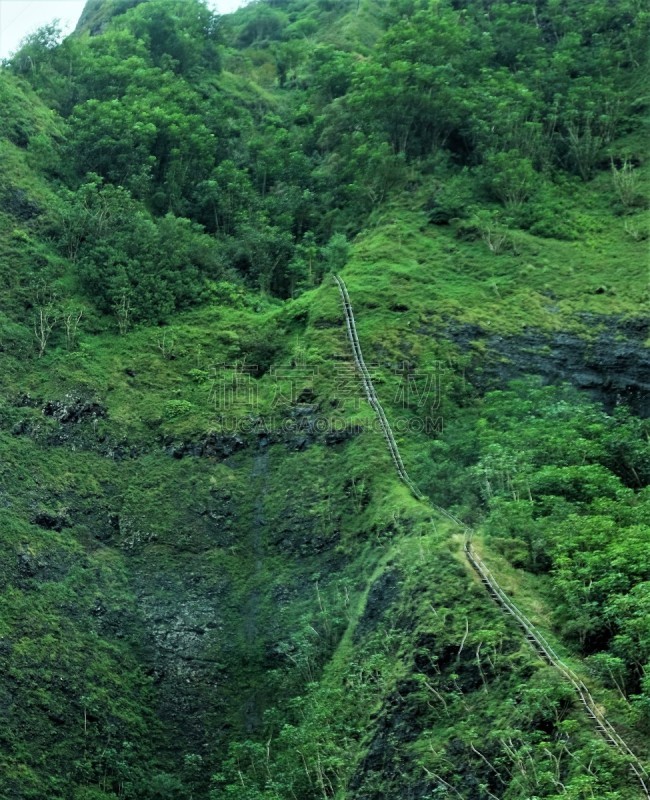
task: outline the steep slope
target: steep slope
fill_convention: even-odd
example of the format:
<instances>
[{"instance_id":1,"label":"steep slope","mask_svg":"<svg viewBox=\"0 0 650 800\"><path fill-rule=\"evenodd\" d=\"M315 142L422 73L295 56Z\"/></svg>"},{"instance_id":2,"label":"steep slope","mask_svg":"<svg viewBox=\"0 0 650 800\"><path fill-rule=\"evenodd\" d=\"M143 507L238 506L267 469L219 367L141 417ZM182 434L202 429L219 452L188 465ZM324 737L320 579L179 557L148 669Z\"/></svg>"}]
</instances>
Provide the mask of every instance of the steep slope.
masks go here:
<instances>
[{"instance_id":1,"label":"steep slope","mask_svg":"<svg viewBox=\"0 0 650 800\"><path fill-rule=\"evenodd\" d=\"M89 3L77 34L62 43L36 36L0 74L0 93L11 114L1 125L0 243L3 287L0 428L3 521L0 566L0 707L0 798L127 798L370 799L589 797L627 800L641 795L625 760L603 742L561 674L537 655L493 603L467 562L457 526L412 495L400 479L355 367L332 269L345 279L355 311L359 345L410 477L433 502L477 529L473 545L517 604L585 683L641 760L648 760L648 426L635 412L647 411L646 158L638 132L636 86L642 13L631 23L628 8L547 8L495 3L484 20L481 4L257 3L218 23L200 3L150 0L146 3ZM621 110L612 133L589 118L573 69L593 76L615 62L618 84L596 84L596 98L618 97ZM535 93L524 137L509 140L493 115ZM535 69L552 62L560 118L551 132ZM483 60L460 68L471 44ZM539 158L523 144L529 134L544 152ZM479 114L489 90L497 108ZM565 116L567 97L582 117Z\"/></svg>"},{"instance_id":2,"label":"steep slope","mask_svg":"<svg viewBox=\"0 0 650 800\"><path fill-rule=\"evenodd\" d=\"M75 30L80 33L87 32L93 35L101 33L109 23L112 18L125 12L138 4L144 0L88 0L85 5L79 19Z\"/></svg>"}]
</instances>

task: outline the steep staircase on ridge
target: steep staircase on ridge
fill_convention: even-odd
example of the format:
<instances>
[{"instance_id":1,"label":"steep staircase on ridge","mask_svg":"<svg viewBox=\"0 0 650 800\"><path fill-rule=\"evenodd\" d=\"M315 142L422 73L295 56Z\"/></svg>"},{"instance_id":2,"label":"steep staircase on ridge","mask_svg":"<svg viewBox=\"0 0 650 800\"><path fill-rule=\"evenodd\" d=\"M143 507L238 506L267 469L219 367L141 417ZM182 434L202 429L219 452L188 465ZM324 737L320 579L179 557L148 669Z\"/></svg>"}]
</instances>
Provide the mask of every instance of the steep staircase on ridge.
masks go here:
<instances>
[{"instance_id":1,"label":"steep staircase on ridge","mask_svg":"<svg viewBox=\"0 0 650 800\"><path fill-rule=\"evenodd\" d=\"M560 658L541 633L513 602L475 551L471 543L473 531L454 515L432 503L417 487L410 478L404 464L388 419L378 398L369 372L365 364L358 336L351 302L345 282L339 275L333 275L341 297L347 332L355 365L359 373L368 403L375 412L387 443L392 460L399 477L418 500L429 503L433 509L459 526L465 535L464 552L467 560L480 579L487 592L506 614L513 618L522 630L529 645L550 665L557 669L562 676L574 689L588 716L593 721L597 731L607 744L619 752L628 763L629 768L638 781L645 797L650 800L650 777L640 760L606 718L582 680Z\"/></svg>"}]
</instances>

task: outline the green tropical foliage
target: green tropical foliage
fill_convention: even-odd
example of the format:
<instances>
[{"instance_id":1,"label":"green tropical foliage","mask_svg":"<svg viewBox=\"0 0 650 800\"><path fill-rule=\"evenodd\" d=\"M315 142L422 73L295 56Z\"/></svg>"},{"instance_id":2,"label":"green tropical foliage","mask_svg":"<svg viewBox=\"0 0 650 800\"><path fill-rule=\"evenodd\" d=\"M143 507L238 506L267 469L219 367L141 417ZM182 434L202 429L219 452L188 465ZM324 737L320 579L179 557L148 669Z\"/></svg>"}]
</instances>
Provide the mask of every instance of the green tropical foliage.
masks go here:
<instances>
[{"instance_id":1,"label":"green tropical foliage","mask_svg":"<svg viewBox=\"0 0 650 800\"><path fill-rule=\"evenodd\" d=\"M354 373L332 273L344 273L352 295L363 350L410 473L431 501L475 527L475 545L507 591L592 691L627 742L647 763L650 726L650 465L643 397L647 290L648 163L640 122L648 105L643 81L649 12L639 0L380 0L259 0L220 18L201 0L89 0L76 32L64 39L54 23L30 35L0 69L0 380L0 675L0 797L9 800L314 800L595 798L629 800L641 795L625 760L603 742L561 674L542 661L488 597L464 558L461 531L402 486Z\"/></svg>"}]
</instances>

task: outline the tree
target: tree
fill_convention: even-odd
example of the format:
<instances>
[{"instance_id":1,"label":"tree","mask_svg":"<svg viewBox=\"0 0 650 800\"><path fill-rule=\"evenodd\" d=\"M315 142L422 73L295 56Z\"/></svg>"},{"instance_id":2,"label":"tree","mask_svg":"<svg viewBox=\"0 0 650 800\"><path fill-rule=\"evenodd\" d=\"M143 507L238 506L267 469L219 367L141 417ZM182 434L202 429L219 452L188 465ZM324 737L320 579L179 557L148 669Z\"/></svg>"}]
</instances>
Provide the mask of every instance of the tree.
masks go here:
<instances>
[{"instance_id":1,"label":"tree","mask_svg":"<svg viewBox=\"0 0 650 800\"><path fill-rule=\"evenodd\" d=\"M221 64L220 55L221 34L218 16L210 10L206 4L197 0L149 0L117 18L114 24L117 30L127 28L136 38L145 41L153 63L157 66L169 69L182 75L190 75L195 70L208 67L212 73L219 73Z\"/></svg>"},{"instance_id":2,"label":"tree","mask_svg":"<svg viewBox=\"0 0 650 800\"><path fill-rule=\"evenodd\" d=\"M42 70L49 62L49 56L62 39L62 30L58 21L40 27L33 33L24 38L20 45L20 49L9 59L9 64L14 72L18 74L28 75Z\"/></svg>"},{"instance_id":3,"label":"tree","mask_svg":"<svg viewBox=\"0 0 650 800\"><path fill-rule=\"evenodd\" d=\"M206 235L197 223L168 214L158 220L146 213L124 188L104 184L98 176L92 176L74 196L65 193L60 222L63 229L62 242L66 252L77 262L77 270L82 286L102 311L116 315L121 332L125 332L132 322L145 319L163 321L176 309L187 308L200 300L204 278L219 278L223 263L217 252L214 240Z\"/></svg>"},{"instance_id":4,"label":"tree","mask_svg":"<svg viewBox=\"0 0 650 800\"><path fill-rule=\"evenodd\" d=\"M241 219L255 208L258 202L248 172L236 166L233 161L225 159L212 172L209 179L198 184L194 204L201 212L201 220L209 230L218 234L232 235Z\"/></svg>"},{"instance_id":5,"label":"tree","mask_svg":"<svg viewBox=\"0 0 650 800\"><path fill-rule=\"evenodd\" d=\"M44 297L38 302L34 317L34 333L38 347L38 357L41 358L44 354L51 334L58 320L57 313L53 299L50 297Z\"/></svg>"},{"instance_id":6,"label":"tree","mask_svg":"<svg viewBox=\"0 0 650 800\"><path fill-rule=\"evenodd\" d=\"M520 208L532 195L540 181L540 177L535 171L529 158L522 157L517 151L491 153L485 160L482 170L486 183L491 193L502 202L507 209L515 210Z\"/></svg>"},{"instance_id":7,"label":"tree","mask_svg":"<svg viewBox=\"0 0 650 800\"><path fill-rule=\"evenodd\" d=\"M266 292L276 291L281 294L287 290L286 269L293 254L294 247L291 235L277 226L270 224L265 214L258 214L249 222L241 224L238 228L235 255L239 269L243 271L256 281L261 291Z\"/></svg>"},{"instance_id":8,"label":"tree","mask_svg":"<svg viewBox=\"0 0 650 800\"><path fill-rule=\"evenodd\" d=\"M322 249L322 256L325 273L341 271L345 265L348 259L350 251L350 244L347 239L343 234L337 233L331 237L327 243Z\"/></svg>"}]
</instances>

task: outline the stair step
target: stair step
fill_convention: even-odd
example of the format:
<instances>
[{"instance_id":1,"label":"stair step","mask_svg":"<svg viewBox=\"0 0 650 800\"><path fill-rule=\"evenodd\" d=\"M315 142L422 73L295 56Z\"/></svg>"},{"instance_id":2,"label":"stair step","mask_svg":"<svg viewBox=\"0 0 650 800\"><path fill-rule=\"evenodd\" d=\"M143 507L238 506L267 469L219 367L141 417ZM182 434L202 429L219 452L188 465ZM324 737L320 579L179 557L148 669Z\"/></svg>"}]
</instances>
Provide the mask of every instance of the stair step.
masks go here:
<instances>
[{"instance_id":1,"label":"stair step","mask_svg":"<svg viewBox=\"0 0 650 800\"><path fill-rule=\"evenodd\" d=\"M574 680L571 673L564 668L553 652L549 653L534 633L528 630L526 620L515 607L511 607L509 602L497 583L479 559L474 556L468 540L466 538L465 553L471 565L504 614L514 617L521 627L530 645L551 665L556 667L565 678L574 685L589 716L594 720L597 729L607 743L620 751L635 758L613 729L607 727L593 711L591 695L583 684ZM344 280L334 275L341 297L348 334L355 366L360 373L368 401L377 414L399 477L409 486L415 495L419 495L418 490L411 484L401 459L400 453L374 389L363 359L350 298ZM629 764L630 768L642 784L645 796L650 800L650 793L641 776L647 774L638 761L640 772L634 764ZM469 530L451 515L447 514L449 518L465 529L466 537Z\"/></svg>"}]
</instances>

